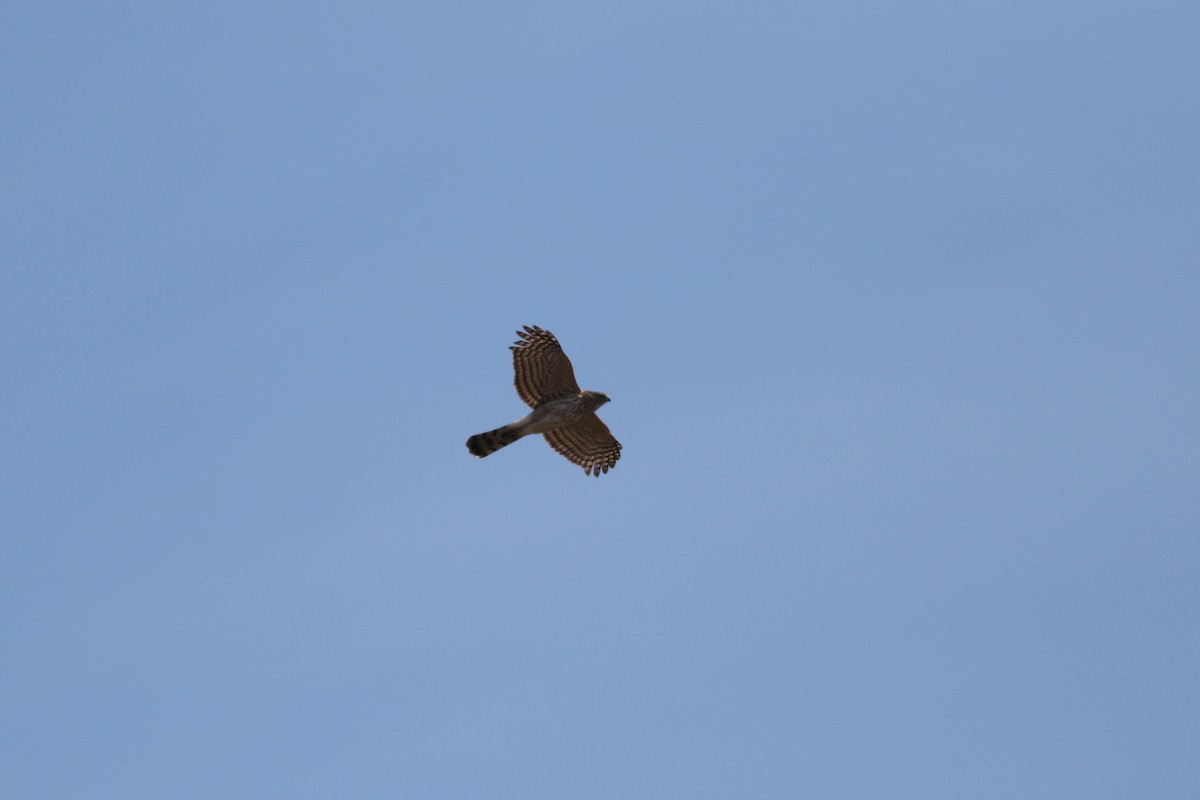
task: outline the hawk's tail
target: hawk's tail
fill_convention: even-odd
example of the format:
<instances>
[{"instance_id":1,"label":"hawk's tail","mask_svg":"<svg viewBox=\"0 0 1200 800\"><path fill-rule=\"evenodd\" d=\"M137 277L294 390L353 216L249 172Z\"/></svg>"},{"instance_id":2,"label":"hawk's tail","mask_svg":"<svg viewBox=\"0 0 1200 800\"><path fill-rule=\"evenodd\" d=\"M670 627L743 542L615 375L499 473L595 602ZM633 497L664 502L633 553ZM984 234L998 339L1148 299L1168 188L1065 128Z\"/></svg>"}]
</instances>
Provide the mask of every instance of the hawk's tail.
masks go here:
<instances>
[{"instance_id":1,"label":"hawk's tail","mask_svg":"<svg viewBox=\"0 0 1200 800\"><path fill-rule=\"evenodd\" d=\"M467 440L466 445L471 454L480 458L486 457L522 437L518 428L512 425L507 425L497 429L472 436Z\"/></svg>"}]
</instances>

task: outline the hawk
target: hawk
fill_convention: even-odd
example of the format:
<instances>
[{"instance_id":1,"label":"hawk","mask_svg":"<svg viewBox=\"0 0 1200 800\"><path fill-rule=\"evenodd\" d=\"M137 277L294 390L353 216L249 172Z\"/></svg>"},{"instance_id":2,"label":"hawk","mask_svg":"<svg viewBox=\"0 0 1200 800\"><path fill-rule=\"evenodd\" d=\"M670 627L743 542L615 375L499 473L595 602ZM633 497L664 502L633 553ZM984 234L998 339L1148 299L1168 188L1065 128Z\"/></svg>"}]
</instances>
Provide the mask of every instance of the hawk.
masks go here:
<instances>
[{"instance_id":1,"label":"hawk","mask_svg":"<svg viewBox=\"0 0 1200 800\"><path fill-rule=\"evenodd\" d=\"M572 365L553 334L536 326L526 326L515 333L520 337L512 347L516 391L521 399L534 410L521 419L497 429L472 436L466 442L467 449L476 457L483 458L527 435L541 433L554 450L585 470L585 474L598 476L612 468L620 457L621 445L594 412L611 399L604 393L580 389L574 376Z\"/></svg>"}]
</instances>

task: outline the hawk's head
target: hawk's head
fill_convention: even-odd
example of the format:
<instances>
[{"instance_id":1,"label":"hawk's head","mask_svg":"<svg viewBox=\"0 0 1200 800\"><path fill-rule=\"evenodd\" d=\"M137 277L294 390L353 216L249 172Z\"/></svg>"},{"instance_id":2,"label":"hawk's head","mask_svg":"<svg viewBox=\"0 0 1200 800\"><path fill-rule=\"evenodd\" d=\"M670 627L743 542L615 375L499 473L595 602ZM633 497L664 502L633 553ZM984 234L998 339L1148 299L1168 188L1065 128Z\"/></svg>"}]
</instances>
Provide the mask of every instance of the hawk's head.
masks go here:
<instances>
[{"instance_id":1,"label":"hawk's head","mask_svg":"<svg viewBox=\"0 0 1200 800\"><path fill-rule=\"evenodd\" d=\"M606 403L610 402L610 398L605 393L587 390L583 390L581 395L586 402L595 410Z\"/></svg>"}]
</instances>

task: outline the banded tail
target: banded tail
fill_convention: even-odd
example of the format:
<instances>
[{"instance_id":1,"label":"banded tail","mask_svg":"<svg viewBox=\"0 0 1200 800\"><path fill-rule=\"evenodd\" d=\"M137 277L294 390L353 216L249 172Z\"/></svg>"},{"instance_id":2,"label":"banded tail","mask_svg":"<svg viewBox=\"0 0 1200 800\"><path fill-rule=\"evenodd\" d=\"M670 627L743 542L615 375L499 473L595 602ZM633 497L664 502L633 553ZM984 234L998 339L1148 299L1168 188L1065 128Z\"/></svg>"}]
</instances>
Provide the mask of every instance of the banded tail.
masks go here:
<instances>
[{"instance_id":1,"label":"banded tail","mask_svg":"<svg viewBox=\"0 0 1200 800\"><path fill-rule=\"evenodd\" d=\"M514 442L523 436L518 427L510 424L497 429L472 436L467 440L466 445L470 453L476 457L483 458Z\"/></svg>"}]
</instances>

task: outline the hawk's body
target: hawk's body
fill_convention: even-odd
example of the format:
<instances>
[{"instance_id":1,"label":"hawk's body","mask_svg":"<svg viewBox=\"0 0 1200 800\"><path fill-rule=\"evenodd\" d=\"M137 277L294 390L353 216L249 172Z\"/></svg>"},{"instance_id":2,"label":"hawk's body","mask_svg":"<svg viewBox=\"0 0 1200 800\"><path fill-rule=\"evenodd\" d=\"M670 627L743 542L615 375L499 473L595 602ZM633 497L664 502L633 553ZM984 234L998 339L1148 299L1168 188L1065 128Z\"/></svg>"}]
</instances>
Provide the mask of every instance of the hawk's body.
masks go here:
<instances>
[{"instance_id":1,"label":"hawk's body","mask_svg":"<svg viewBox=\"0 0 1200 800\"><path fill-rule=\"evenodd\" d=\"M525 326L525 330L516 332L521 339L512 346L516 388L521 399L534 409L522 419L497 429L470 437L466 446L473 455L482 458L526 435L541 433L553 449L584 469L585 473L598 476L615 465L620 456L621 446L594 411L610 400L601 392L581 390L575 380L572 366L553 334L536 326Z\"/></svg>"}]
</instances>

